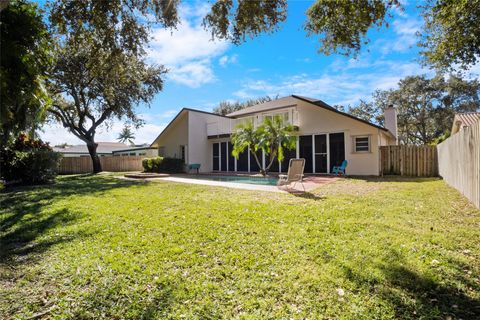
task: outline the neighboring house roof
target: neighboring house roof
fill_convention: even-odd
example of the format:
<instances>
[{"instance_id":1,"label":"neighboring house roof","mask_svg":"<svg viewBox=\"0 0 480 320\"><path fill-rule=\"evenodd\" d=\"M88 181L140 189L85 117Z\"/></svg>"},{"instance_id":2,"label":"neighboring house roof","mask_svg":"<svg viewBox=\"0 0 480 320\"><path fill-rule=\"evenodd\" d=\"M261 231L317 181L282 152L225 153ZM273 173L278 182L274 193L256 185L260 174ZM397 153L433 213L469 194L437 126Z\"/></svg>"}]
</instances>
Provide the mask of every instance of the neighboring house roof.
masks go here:
<instances>
[{"instance_id":1,"label":"neighboring house roof","mask_svg":"<svg viewBox=\"0 0 480 320\"><path fill-rule=\"evenodd\" d=\"M137 151L141 150L156 149L148 145L147 146L135 147L133 147L125 149L114 150L113 152L120 152Z\"/></svg>"},{"instance_id":2,"label":"neighboring house roof","mask_svg":"<svg viewBox=\"0 0 480 320\"><path fill-rule=\"evenodd\" d=\"M100 154L110 154L114 151L127 148L128 146L127 145L123 143L113 142L97 142L98 146L97 149L97 153ZM88 150L87 145L84 144L80 145L76 145L65 148L63 148L53 147L53 151L59 152L62 153L80 153L89 154Z\"/></svg>"},{"instance_id":3,"label":"neighboring house roof","mask_svg":"<svg viewBox=\"0 0 480 320\"><path fill-rule=\"evenodd\" d=\"M452 127L451 134L457 133L459 131L464 127L468 127L480 120L480 112L469 112L465 113L461 113L455 114L455 115Z\"/></svg>"}]
</instances>

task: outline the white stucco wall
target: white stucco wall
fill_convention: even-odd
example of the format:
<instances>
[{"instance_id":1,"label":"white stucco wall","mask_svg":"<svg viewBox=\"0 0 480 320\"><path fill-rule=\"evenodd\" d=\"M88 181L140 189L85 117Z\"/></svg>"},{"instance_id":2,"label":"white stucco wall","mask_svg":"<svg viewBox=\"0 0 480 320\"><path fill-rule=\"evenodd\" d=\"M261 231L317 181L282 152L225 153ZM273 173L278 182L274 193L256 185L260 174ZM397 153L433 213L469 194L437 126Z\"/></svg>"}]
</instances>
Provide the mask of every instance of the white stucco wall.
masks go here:
<instances>
[{"instance_id":1,"label":"white stucco wall","mask_svg":"<svg viewBox=\"0 0 480 320\"><path fill-rule=\"evenodd\" d=\"M207 129L207 124L218 121L224 121L224 117L193 111L189 111L188 114L189 127L188 142L189 163L201 163L200 172L212 172L212 141L208 140Z\"/></svg>"},{"instance_id":2,"label":"white stucco wall","mask_svg":"<svg viewBox=\"0 0 480 320\"><path fill-rule=\"evenodd\" d=\"M348 162L347 174L352 175L379 175L379 155L378 148L380 143L386 143L380 141L381 130L369 125L342 115L308 103L300 100L297 105L297 109L299 117L299 135L344 132L345 136L345 157ZM370 152L366 153L355 153L353 149L353 142L354 136L362 136L365 135L370 135Z\"/></svg>"},{"instance_id":3,"label":"white stucco wall","mask_svg":"<svg viewBox=\"0 0 480 320\"><path fill-rule=\"evenodd\" d=\"M162 134L155 142L152 146L157 148L164 147L164 156L169 157L180 158L180 145L187 145L186 156L186 161L188 164L188 134L189 130L188 125L188 112L183 112L175 122L169 127Z\"/></svg>"},{"instance_id":4,"label":"white stucco wall","mask_svg":"<svg viewBox=\"0 0 480 320\"><path fill-rule=\"evenodd\" d=\"M298 114L299 135L307 135L344 132L345 137L345 157L348 162L347 175L379 175L379 153L378 146L383 145L394 144L394 140L384 131L367 124L298 99L296 107L290 106L291 112ZM165 156L174 157L180 157L180 145L186 145L186 164L201 163L200 172L212 172L212 143L226 140L224 139L208 140L207 124L219 121L225 121L225 117L189 110L184 110L175 121L154 143L154 147L165 147ZM353 140L355 136L370 136L370 151L366 153L356 153L353 149Z\"/></svg>"}]
</instances>

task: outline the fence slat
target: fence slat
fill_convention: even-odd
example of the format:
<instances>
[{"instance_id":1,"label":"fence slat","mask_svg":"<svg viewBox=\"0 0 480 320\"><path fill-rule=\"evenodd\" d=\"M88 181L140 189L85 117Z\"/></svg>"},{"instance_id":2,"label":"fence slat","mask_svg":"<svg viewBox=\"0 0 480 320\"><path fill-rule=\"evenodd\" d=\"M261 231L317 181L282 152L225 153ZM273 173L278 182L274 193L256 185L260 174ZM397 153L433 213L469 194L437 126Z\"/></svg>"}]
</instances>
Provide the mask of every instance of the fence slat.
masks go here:
<instances>
[{"instance_id":1,"label":"fence slat","mask_svg":"<svg viewBox=\"0 0 480 320\"><path fill-rule=\"evenodd\" d=\"M130 171L143 171L142 160L146 156L101 156L100 159L103 171L117 172ZM90 157L63 157L59 167L59 174L72 174L89 173L93 171L92 161Z\"/></svg>"},{"instance_id":2,"label":"fence slat","mask_svg":"<svg viewBox=\"0 0 480 320\"><path fill-rule=\"evenodd\" d=\"M397 146L380 146L380 170L381 174L388 175L417 176L437 176L437 154L435 146L424 146L402 145Z\"/></svg>"},{"instance_id":3,"label":"fence slat","mask_svg":"<svg viewBox=\"0 0 480 320\"><path fill-rule=\"evenodd\" d=\"M474 204L480 209L480 120L477 123L463 129L446 140L437 146L438 158L438 173L447 183L458 190Z\"/></svg>"}]
</instances>

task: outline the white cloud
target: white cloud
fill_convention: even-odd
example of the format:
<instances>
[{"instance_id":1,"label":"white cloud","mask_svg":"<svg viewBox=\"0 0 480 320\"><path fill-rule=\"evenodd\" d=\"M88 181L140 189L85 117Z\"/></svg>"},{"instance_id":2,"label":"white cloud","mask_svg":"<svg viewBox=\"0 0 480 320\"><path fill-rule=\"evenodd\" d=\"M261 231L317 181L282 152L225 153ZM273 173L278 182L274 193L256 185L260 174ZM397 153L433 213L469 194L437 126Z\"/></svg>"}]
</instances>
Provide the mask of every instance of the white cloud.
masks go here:
<instances>
[{"instance_id":1,"label":"white cloud","mask_svg":"<svg viewBox=\"0 0 480 320\"><path fill-rule=\"evenodd\" d=\"M343 71L338 69L335 62L321 75L301 74L283 77L279 80L272 79L264 80L259 79L246 81L239 90L233 94L236 96L243 99L265 95L275 96L276 95L284 96L294 94L309 96L319 98L331 104L340 104L345 105L358 103L360 99L368 100L376 89L386 90L396 87L399 80L409 75L428 74L430 71L414 63L400 63L384 60L385 61L363 62L357 69L353 65ZM368 66L375 66L374 72L365 70Z\"/></svg>"},{"instance_id":2,"label":"white cloud","mask_svg":"<svg viewBox=\"0 0 480 320\"><path fill-rule=\"evenodd\" d=\"M220 56L219 62L218 60L220 66L224 67L228 64L233 64L237 63L238 59L238 55L236 54L235 54L231 56L225 55L221 57Z\"/></svg>"},{"instance_id":3,"label":"white cloud","mask_svg":"<svg viewBox=\"0 0 480 320\"><path fill-rule=\"evenodd\" d=\"M203 28L200 17L204 17L209 7L204 3L197 3L193 5L181 5L180 10L181 22L175 31L162 28L153 29L152 38L148 52L149 57L153 62L166 65L170 70L168 77L172 80L191 87L197 87L216 80L212 67L212 59L223 55L230 45L225 41L212 41L210 33Z\"/></svg>"},{"instance_id":4,"label":"white cloud","mask_svg":"<svg viewBox=\"0 0 480 320\"><path fill-rule=\"evenodd\" d=\"M175 81L193 88L197 88L204 84L212 82L216 79L213 71L211 68L209 60L203 60L199 61L196 61L185 64L178 67L171 72L169 76L171 80Z\"/></svg>"},{"instance_id":5,"label":"white cloud","mask_svg":"<svg viewBox=\"0 0 480 320\"><path fill-rule=\"evenodd\" d=\"M399 18L392 22L393 32L397 35L393 40L389 40L381 39L376 42L375 47L380 47L380 51L384 54L387 54L393 52L399 52L401 53L406 52L416 45L419 39L417 33L420 32L422 25L422 21L418 19L408 18Z\"/></svg>"},{"instance_id":6,"label":"white cloud","mask_svg":"<svg viewBox=\"0 0 480 320\"><path fill-rule=\"evenodd\" d=\"M43 131L39 134L41 139L50 143L51 146L66 143L73 145L79 144L83 144L85 143L75 136L67 129L58 124L52 124L44 125ZM148 123L138 129L132 129L134 133L135 138L134 140L136 144L151 143L158 135L165 128L166 124L157 125L157 124ZM117 138L124 126L124 122L115 122L107 128L106 126L101 126L97 131L95 137L95 141L100 142L113 142L117 141ZM149 119L156 118L155 115ZM148 117L143 117L147 121Z\"/></svg>"}]
</instances>

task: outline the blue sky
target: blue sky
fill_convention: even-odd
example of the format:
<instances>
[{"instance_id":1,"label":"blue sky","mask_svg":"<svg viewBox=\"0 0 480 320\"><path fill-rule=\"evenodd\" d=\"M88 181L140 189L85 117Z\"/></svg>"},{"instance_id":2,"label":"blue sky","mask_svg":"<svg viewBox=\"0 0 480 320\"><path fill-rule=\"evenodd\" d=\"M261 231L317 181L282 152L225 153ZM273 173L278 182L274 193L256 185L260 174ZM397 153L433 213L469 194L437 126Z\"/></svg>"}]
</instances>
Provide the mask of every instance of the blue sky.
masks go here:
<instances>
[{"instance_id":1,"label":"blue sky","mask_svg":"<svg viewBox=\"0 0 480 320\"><path fill-rule=\"evenodd\" d=\"M368 32L369 44L364 47L357 59L337 55L325 56L317 52L319 46L317 36L307 37L303 27L306 11L313 1L288 1L288 19L276 33L263 35L237 46L224 41L211 41L209 33L201 27L201 20L208 10L208 3L200 1L183 1L180 10L182 21L177 30L172 31L158 28L153 30L148 59L153 63L166 65L170 70L166 78L164 90L157 94L150 107L139 106L137 110L146 122L145 126L136 132L136 143L150 143L161 131L183 106L210 111L222 100L243 100L265 95L280 96L295 94L319 98L330 104L355 105L361 99L368 100L375 89L387 89L395 87L399 79L411 75L432 73L427 69L423 69L418 62L419 57L415 34L421 27L422 23L417 2L410 1L404 5L405 11L395 10L393 18L389 19L390 27ZM41 136L53 145L64 142L81 143L78 139L58 125L48 125ZM114 122L110 128L103 128L98 131L96 141L114 141L123 126L122 122Z\"/></svg>"}]
</instances>

